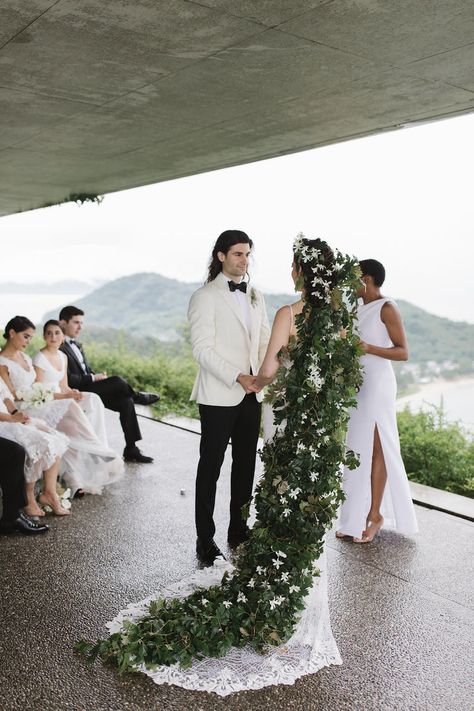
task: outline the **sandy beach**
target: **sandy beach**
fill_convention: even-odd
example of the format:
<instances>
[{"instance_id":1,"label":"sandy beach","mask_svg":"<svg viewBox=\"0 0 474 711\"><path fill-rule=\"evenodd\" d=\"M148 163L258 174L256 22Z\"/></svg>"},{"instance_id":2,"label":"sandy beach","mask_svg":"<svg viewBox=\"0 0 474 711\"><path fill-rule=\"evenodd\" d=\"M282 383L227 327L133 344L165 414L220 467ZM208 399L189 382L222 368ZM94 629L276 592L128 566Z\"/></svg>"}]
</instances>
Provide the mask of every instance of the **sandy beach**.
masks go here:
<instances>
[{"instance_id":1,"label":"sandy beach","mask_svg":"<svg viewBox=\"0 0 474 711\"><path fill-rule=\"evenodd\" d=\"M419 386L419 390L415 393L397 399L397 410L402 410L407 406L413 411L429 408L430 405L438 406L442 404L448 418L453 421L460 420L469 430L474 431L474 376L465 376L456 379L444 380L439 380Z\"/></svg>"}]
</instances>

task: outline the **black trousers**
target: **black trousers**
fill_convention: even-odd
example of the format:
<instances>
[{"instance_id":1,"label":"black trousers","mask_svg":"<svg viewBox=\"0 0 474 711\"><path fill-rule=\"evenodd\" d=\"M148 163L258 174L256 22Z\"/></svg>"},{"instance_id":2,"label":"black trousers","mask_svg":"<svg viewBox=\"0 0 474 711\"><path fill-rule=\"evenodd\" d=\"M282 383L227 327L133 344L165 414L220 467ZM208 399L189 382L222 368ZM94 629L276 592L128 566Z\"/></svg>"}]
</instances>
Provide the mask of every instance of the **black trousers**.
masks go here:
<instances>
[{"instance_id":1,"label":"black trousers","mask_svg":"<svg viewBox=\"0 0 474 711\"><path fill-rule=\"evenodd\" d=\"M242 507L251 500L261 413L261 406L253 393L245 396L239 404L231 407L199 405L201 424L200 458L198 466L196 482L195 514L197 537L205 541L213 538L215 531L213 516L217 484L227 445L230 438L232 449L230 519L228 534L229 538L237 537L245 530L246 524L242 514Z\"/></svg>"},{"instance_id":2,"label":"black trousers","mask_svg":"<svg viewBox=\"0 0 474 711\"><path fill-rule=\"evenodd\" d=\"M134 391L131 387L124 379L119 376L112 376L99 381L82 386L80 390L96 393L101 399L105 407L119 413L122 428L127 446L133 446L137 440L142 440L133 398Z\"/></svg>"},{"instance_id":3,"label":"black trousers","mask_svg":"<svg viewBox=\"0 0 474 711\"><path fill-rule=\"evenodd\" d=\"M7 439L0 437L0 485L3 495L3 510L2 521L7 522L15 521L19 514L19 509L26 505L25 482L24 475L25 451L23 447L17 443Z\"/></svg>"}]
</instances>

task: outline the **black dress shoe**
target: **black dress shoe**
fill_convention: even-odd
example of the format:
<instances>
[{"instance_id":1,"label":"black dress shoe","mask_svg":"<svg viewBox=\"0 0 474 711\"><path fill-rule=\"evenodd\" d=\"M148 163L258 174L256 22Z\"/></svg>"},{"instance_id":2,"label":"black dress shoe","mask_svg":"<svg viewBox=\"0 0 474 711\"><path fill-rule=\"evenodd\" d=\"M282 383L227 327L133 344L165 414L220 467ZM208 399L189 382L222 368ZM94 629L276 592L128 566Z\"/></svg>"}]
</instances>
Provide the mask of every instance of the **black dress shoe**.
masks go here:
<instances>
[{"instance_id":1,"label":"black dress shoe","mask_svg":"<svg viewBox=\"0 0 474 711\"><path fill-rule=\"evenodd\" d=\"M196 551L197 555L201 562L207 565L213 565L216 559L227 560L223 554L218 547L213 539L205 541L197 538L196 543Z\"/></svg>"},{"instance_id":2,"label":"black dress shoe","mask_svg":"<svg viewBox=\"0 0 474 711\"><path fill-rule=\"evenodd\" d=\"M160 394L156 393L146 392L138 392L133 395L133 399L136 404L145 405L151 405L157 402L160 398Z\"/></svg>"},{"instance_id":3,"label":"black dress shoe","mask_svg":"<svg viewBox=\"0 0 474 711\"><path fill-rule=\"evenodd\" d=\"M18 518L10 522L0 522L0 534L9 534L18 532L27 535L34 535L47 532L49 529L48 525L35 522L34 520L23 513L19 513Z\"/></svg>"},{"instance_id":4,"label":"black dress shoe","mask_svg":"<svg viewBox=\"0 0 474 711\"><path fill-rule=\"evenodd\" d=\"M126 462L141 463L151 463L154 461L152 457L147 456L142 453L138 447L134 446L135 447L125 447L123 454L123 458Z\"/></svg>"},{"instance_id":5,"label":"black dress shoe","mask_svg":"<svg viewBox=\"0 0 474 711\"><path fill-rule=\"evenodd\" d=\"M246 527L245 529L237 533L228 533L228 538L227 540L229 548L234 549L238 547L241 544L248 540L250 533L250 529Z\"/></svg>"}]
</instances>

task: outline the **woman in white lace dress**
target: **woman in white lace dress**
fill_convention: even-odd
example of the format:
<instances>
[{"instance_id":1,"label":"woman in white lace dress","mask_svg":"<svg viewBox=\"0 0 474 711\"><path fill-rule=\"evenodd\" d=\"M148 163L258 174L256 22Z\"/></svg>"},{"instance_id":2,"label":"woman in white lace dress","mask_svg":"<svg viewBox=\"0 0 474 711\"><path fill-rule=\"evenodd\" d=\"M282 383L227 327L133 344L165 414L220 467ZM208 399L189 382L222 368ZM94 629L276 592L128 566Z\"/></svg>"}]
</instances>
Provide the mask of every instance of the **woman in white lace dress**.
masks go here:
<instances>
[{"instance_id":1,"label":"woman in white lace dress","mask_svg":"<svg viewBox=\"0 0 474 711\"><path fill-rule=\"evenodd\" d=\"M27 414L41 418L51 427L67 435L69 440L69 446L63 457L61 470L67 483L75 492L79 489L89 493L101 493L103 486L117 480L123 473L123 463L112 450L102 444L93 431L87 418L72 397L50 401L35 407L25 408ZM30 357L23 352L33 336L35 329L34 324L25 317L16 316L7 324L4 335L7 343L0 353L0 374L15 400L19 401L17 391L30 390L37 377Z\"/></svg>"},{"instance_id":2,"label":"woman in white lace dress","mask_svg":"<svg viewBox=\"0 0 474 711\"><path fill-rule=\"evenodd\" d=\"M40 496L40 502L49 506L57 516L68 515L70 511L62 507L60 500L56 491L56 484L59 471L61 457L68 447L68 440L66 436L48 427L46 423L17 410L11 398L11 394L0 377L0 436L16 442L24 447L26 453L25 464L25 489L27 500L27 504L23 511L29 516L44 516L44 511L39 507L35 497L35 484L39 479L43 478L43 490Z\"/></svg>"}]
</instances>

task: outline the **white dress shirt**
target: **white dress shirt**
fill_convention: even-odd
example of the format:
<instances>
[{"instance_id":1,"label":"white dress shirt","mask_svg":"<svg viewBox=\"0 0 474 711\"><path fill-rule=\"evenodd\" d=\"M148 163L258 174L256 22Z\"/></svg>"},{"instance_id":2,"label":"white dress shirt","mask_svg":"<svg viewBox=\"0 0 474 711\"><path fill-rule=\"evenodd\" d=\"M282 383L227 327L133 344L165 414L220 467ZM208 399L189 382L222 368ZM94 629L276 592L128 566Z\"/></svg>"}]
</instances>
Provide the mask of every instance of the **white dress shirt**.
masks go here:
<instances>
[{"instance_id":1,"label":"white dress shirt","mask_svg":"<svg viewBox=\"0 0 474 711\"><path fill-rule=\"evenodd\" d=\"M246 294L239 290L236 290L232 293L237 300L241 309L246 326L250 337L251 337L251 324L249 308L248 299Z\"/></svg>"}]
</instances>

